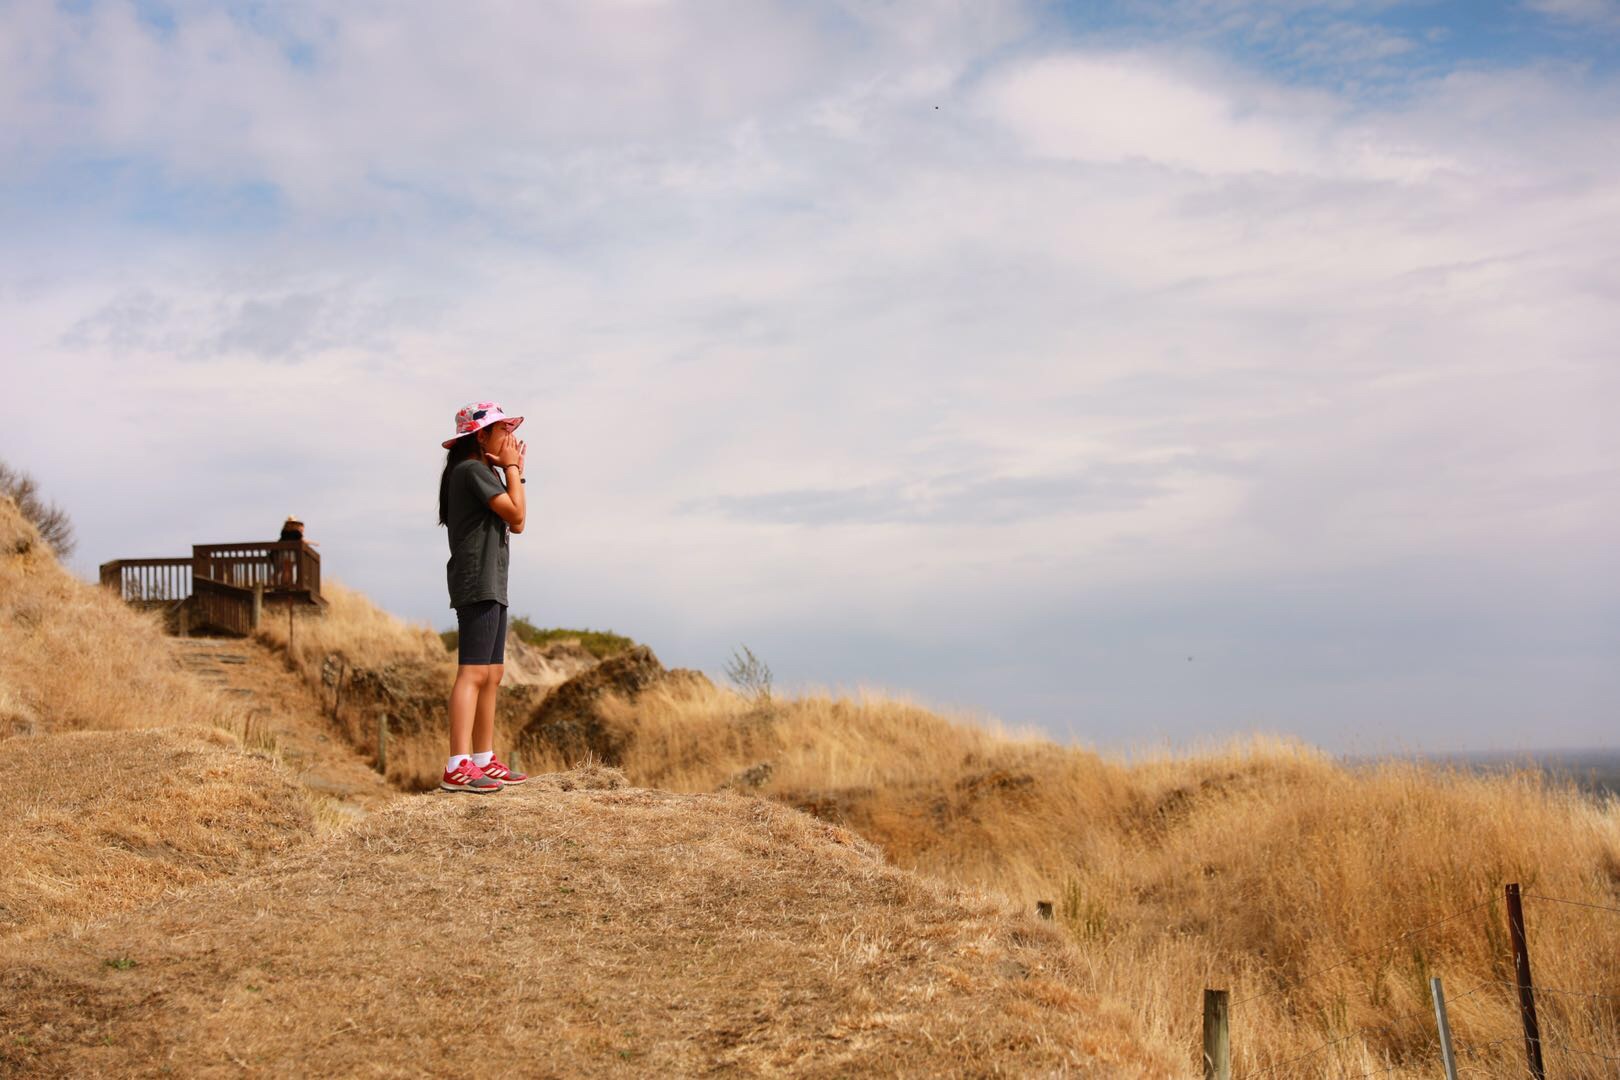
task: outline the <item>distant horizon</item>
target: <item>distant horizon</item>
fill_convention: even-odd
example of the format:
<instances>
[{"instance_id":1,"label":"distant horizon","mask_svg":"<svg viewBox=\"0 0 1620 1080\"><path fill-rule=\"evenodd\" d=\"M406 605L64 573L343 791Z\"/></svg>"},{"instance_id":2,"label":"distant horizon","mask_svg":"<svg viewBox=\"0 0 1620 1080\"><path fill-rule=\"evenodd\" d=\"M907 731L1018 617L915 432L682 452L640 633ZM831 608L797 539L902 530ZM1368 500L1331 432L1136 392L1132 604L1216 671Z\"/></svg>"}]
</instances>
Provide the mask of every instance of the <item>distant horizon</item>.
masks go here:
<instances>
[{"instance_id":1,"label":"distant horizon","mask_svg":"<svg viewBox=\"0 0 1620 1080\"><path fill-rule=\"evenodd\" d=\"M877 695L915 702L919 707L966 722L995 725L1013 734L1028 733L1064 745L1114 758L1143 758L1163 754L1185 755L1255 738L1293 741L1348 762L1390 760L1479 760L1588 754L1620 760L1620 742L1605 744L1421 748L1408 736L1398 736L1383 749L1352 749L1272 726L1214 732L1196 732L1174 743L1159 736L1137 741L1099 741L1079 732L1067 736L1053 732L1038 723L998 714L979 706L932 699L916 688L879 684L841 685L811 679L790 684L778 682L777 690L789 696L827 694L842 696ZM717 683L723 682L724 659L706 664L671 660L658 643L607 625L568 625L531 619L533 614L513 608L514 616L529 618L540 627L618 633L651 648L667 666L699 669ZM453 611L442 626L425 619L413 620L390 610L395 617L405 618L438 634L455 629ZM77 574L89 584L96 584L95 575ZM764 657L773 665L782 658ZM69 565L83 561L73 558Z\"/></svg>"}]
</instances>

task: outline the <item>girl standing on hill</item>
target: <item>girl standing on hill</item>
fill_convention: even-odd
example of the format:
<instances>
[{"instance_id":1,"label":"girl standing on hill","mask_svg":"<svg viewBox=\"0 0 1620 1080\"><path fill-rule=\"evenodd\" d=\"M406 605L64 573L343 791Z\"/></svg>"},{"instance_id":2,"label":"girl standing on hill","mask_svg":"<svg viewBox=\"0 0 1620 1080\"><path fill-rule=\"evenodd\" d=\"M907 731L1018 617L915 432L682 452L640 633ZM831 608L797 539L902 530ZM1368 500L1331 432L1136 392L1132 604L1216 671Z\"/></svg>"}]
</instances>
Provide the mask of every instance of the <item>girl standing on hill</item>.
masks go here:
<instances>
[{"instance_id":1,"label":"girl standing on hill","mask_svg":"<svg viewBox=\"0 0 1620 1080\"><path fill-rule=\"evenodd\" d=\"M507 627L509 535L523 532L526 514L524 467L527 447L512 434L524 417L508 418L496 402L478 402L463 407L456 415L456 437L441 443L448 451L439 487L439 523L447 527L450 552L447 573L450 603L457 613L459 641L458 671L450 696L450 757L439 787L453 791L492 793L528 779L496 759L493 747L497 690L504 671L504 647Z\"/></svg>"}]
</instances>

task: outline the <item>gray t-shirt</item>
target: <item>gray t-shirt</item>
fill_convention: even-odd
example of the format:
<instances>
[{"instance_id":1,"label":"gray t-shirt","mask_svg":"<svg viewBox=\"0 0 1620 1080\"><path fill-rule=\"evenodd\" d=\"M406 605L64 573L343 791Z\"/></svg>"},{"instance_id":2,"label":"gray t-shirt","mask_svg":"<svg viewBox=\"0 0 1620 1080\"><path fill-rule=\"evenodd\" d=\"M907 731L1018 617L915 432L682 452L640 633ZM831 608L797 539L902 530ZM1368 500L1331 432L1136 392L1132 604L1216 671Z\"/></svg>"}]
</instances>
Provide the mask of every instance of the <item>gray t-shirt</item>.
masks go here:
<instances>
[{"instance_id":1,"label":"gray t-shirt","mask_svg":"<svg viewBox=\"0 0 1620 1080\"><path fill-rule=\"evenodd\" d=\"M482 460L470 459L457 463L452 469L448 483L448 537L451 554L447 566L447 579L451 607L460 607L488 600L507 605L509 540L507 524L488 506L491 499L507 490L502 478Z\"/></svg>"}]
</instances>

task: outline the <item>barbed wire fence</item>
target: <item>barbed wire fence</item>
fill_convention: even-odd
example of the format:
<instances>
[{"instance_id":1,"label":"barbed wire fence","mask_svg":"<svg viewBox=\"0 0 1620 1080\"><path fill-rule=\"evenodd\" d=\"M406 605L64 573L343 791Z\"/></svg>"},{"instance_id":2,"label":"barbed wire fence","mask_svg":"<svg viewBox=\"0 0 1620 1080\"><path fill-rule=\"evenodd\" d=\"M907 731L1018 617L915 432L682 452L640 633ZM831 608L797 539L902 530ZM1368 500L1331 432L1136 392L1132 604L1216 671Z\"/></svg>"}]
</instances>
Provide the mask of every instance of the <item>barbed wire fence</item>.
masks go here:
<instances>
[{"instance_id":1,"label":"barbed wire fence","mask_svg":"<svg viewBox=\"0 0 1620 1080\"><path fill-rule=\"evenodd\" d=\"M1412 1010L1338 1034L1308 1051L1243 1072L1240 1080L1311 1076L1347 1080L1361 1080L1433 1066L1435 1075L1448 1078L1502 1076L1501 1068L1519 1036L1504 1036L1481 1044L1451 1038L1449 1009L1471 999L1503 996L1518 1014L1523 1030L1523 1065L1510 1067L1508 1075L1547 1080L1547 1051L1558 1065L1554 1077L1620 1076L1620 1054L1612 1047L1583 1046L1570 1031L1554 1032L1543 1025L1555 1011L1562 1021L1567 1011L1561 1008L1539 1016L1535 1004L1539 996L1582 1002L1609 1031L1620 1026L1620 993L1534 983L1522 901L1559 905L1620 916L1620 907L1525 892L1515 883L1504 887L1513 979L1484 979L1459 995L1445 993L1440 975L1430 977L1431 1007ZM1407 930L1373 948L1353 953L1268 989L1231 1002L1226 990L1204 990L1203 1071L1204 1080L1232 1080L1230 1021L1232 1012L1256 1001L1288 993L1340 969L1415 941L1438 927L1472 915L1504 898L1493 895L1441 918ZM1423 1026L1433 1047L1425 1053L1361 1072L1342 1058L1334 1063L1333 1052L1368 1036L1382 1034L1394 1039L1409 1037ZM1620 936L1620 932L1602 938L1611 949Z\"/></svg>"}]
</instances>

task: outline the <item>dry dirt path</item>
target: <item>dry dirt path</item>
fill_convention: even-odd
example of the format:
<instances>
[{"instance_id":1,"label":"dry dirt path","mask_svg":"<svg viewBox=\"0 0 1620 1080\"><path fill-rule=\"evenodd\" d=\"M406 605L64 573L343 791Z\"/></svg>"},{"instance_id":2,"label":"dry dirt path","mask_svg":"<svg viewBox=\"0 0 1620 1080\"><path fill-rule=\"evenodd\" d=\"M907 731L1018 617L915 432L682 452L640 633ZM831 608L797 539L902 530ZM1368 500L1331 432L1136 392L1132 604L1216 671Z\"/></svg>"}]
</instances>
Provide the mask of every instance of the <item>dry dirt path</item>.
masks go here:
<instances>
[{"instance_id":1,"label":"dry dirt path","mask_svg":"<svg viewBox=\"0 0 1620 1080\"><path fill-rule=\"evenodd\" d=\"M218 638L172 638L170 643L177 665L217 691L241 700L250 715L250 736L273 740L287 769L300 783L326 798L341 813L359 818L401 796L333 731L326 714L327 704L298 676L287 669L281 657L254 641Z\"/></svg>"}]
</instances>

